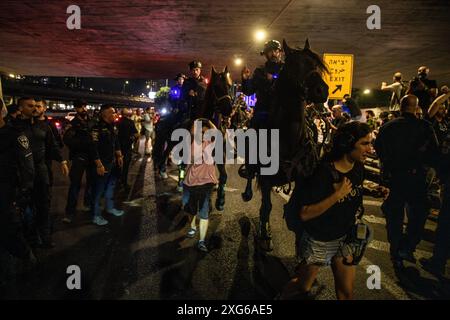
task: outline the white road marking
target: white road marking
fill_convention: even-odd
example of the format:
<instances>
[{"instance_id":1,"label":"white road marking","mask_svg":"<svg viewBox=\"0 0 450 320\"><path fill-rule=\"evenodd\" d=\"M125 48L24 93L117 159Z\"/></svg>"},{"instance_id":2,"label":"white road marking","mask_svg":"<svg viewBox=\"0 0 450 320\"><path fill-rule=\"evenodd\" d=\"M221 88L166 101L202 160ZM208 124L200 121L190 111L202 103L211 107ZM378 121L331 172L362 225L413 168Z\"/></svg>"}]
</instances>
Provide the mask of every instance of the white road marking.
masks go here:
<instances>
[{"instance_id":1,"label":"white road marking","mask_svg":"<svg viewBox=\"0 0 450 320\"><path fill-rule=\"evenodd\" d=\"M390 246L388 242L379 241L374 239L369 243L368 248L371 248L375 250L384 252L389 253L389 248ZM430 258L432 255L432 253L424 250L416 249L415 252L415 256L417 259L424 258Z\"/></svg>"}]
</instances>

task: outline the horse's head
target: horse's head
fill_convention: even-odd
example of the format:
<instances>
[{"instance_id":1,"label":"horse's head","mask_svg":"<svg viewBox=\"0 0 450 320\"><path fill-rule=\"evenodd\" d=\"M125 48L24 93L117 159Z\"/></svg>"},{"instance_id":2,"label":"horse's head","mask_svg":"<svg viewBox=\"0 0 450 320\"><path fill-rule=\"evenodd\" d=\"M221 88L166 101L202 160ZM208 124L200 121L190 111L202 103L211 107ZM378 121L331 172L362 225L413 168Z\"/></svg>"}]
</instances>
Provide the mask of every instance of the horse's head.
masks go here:
<instances>
[{"instance_id":1,"label":"horse's head","mask_svg":"<svg viewBox=\"0 0 450 320\"><path fill-rule=\"evenodd\" d=\"M214 67L212 67L211 74L211 79L209 84L209 88L211 91L211 96L214 107L220 113L225 116L229 116L232 111L232 98L230 94L232 85L232 80L229 72L227 66L226 66L222 72L217 72Z\"/></svg>"},{"instance_id":2,"label":"horse's head","mask_svg":"<svg viewBox=\"0 0 450 320\"><path fill-rule=\"evenodd\" d=\"M322 74L329 71L319 55L310 50L308 38L303 49L294 49L289 47L285 40L283 40L283 49L285 53L285 64L283 68L283 79L288 82L290 87L300 94L306 100L317 103L322 103L326 101L328 97L328 86L322 78Z\"/></svg>"}]
</instances>

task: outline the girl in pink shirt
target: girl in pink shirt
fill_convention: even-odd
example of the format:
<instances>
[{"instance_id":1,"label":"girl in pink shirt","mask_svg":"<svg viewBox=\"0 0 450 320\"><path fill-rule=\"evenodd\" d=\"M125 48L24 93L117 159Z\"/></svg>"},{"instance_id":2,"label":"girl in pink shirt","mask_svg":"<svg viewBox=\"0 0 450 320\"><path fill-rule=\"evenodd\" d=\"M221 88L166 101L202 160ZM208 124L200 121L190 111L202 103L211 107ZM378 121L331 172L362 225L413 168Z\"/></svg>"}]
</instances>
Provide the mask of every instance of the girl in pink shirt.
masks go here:
<instances>
[{"instance_id":1,"label":"girl in pink shirt","mask_svg":"<svg viewBox=\"0 0 450 320\"><path fill-rule=\"evenodd\" d=\"M199 217L199 233L198 250L205 252L209 251L206 246L205 239L208 227L208 218L211 207L211 194L214 187L218 182L216 175L216 170L212 155L208 150L212 150L214 142L202 139L201 149L203 157L201 163L195 164L193 160L195 139L193 137L191 146L191 164L187 165L186 176L184 180L183 195L182 202L186 211L192 215L191 227L186 236L192 238L197 234L196 220L197 214ZM206 119L196 119L201 122L202 128L202 136L209 129L216 129L213 123ZM192 137L193 136L194 126L191 130Z\"/></svg>"}]
</instances>

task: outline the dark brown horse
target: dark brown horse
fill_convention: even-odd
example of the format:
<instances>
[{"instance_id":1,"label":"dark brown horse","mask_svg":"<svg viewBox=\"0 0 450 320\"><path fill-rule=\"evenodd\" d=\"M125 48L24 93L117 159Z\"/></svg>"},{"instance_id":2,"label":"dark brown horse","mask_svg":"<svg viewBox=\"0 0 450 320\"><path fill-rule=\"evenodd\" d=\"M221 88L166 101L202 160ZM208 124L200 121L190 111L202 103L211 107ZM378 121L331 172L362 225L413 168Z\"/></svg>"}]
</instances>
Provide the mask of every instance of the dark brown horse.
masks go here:
<instances>
[{"instance_id":1,"label":"dark brown horse","mask_svg":"<svg viewBox=\"0 0 450 320\"><path fill-rule=\"evenodd\" d=\"M280 167L276 175L261 175L258 168L257 172L258 182L262 195L260 211L260 223L258 236L260 247L264 250L270 251L273 247L269 221L272 208L271 199L271 187L284 185L310 175L318 162L318 150L312 139L305 115L306 102L324 103L328 97L328 87L322 78L322 74L328 71L320 56L311 51L307 39L303 49L292 49L283 39L283 47L285 55L285 63L274 85L274 102L269 113L269 128L279 130L279 159ZM249 201L252 197L252 177L248 177L246 191L242 194L244 201Z\"/></svg>"}]
</instances>

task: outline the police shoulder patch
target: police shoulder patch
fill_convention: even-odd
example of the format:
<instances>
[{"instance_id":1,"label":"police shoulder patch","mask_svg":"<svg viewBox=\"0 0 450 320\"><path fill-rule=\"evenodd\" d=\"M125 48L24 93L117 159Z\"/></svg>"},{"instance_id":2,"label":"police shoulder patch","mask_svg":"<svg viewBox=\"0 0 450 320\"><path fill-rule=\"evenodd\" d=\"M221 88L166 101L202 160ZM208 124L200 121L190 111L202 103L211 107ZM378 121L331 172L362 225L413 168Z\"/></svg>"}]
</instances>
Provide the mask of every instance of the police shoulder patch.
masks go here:
<instances>
[{"instance_id":1,"label":"police shoulder patch","mask_svg":"<svg viewBox=\"0 0 450 320\"><path fill-rule=\"evenodd\" d=\"M20 135L17 139L17 140L21 146L25 149L29 149L29 142L28 138L24 135Z\"/></svg>"}]
</instances>

